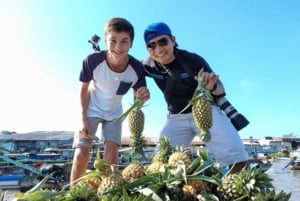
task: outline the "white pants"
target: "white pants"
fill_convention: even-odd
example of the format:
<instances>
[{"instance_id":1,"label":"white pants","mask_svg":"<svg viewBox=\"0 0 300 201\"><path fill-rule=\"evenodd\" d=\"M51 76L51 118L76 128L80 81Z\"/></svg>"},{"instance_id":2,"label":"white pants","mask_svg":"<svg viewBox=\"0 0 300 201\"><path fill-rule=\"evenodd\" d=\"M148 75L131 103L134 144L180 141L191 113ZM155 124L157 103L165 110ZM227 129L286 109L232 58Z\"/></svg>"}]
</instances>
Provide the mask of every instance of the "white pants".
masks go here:
<instances>
[{"instance_id":1,"label":"white pants","mask_svg":"<svg viewBox=\"0 0 300 201\"><path fill-rule=\"evenodd\" d=\"M214 155L214 157L221 167L226 167L232 164L248 160L248 154L245 149L245 147L238 133L224 112L218 107L213 105L212 108L213 120L213 124L211 130L210 128L211 138L209 142L204 142L209 152ZM192 141L194 137L200 133L200 132L195 123L192 113L185 114L169 114L166 122L160 134L160 137L165 136L170 137L170 141L172 146L190 146Z\"/></svg>"}]
</instances>

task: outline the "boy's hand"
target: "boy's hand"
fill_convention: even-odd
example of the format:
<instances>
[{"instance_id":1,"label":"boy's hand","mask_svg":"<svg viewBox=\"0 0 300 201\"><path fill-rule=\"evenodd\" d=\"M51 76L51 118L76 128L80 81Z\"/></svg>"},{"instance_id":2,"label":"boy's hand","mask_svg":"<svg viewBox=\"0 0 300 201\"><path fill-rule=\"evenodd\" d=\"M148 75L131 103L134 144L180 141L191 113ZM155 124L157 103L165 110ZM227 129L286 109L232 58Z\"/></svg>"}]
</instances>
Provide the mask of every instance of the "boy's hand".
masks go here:
<instances>
[{"instance_id":1,"label":"boy's hand","mask_svg":"<svg viewBox=\"0 0 300 201\"><path fill-rule=\"evenodd\" d=\"M138 89L135 93L135 97L139 98L144 102L145 102L150 98L150 94L148 89L146 87L142 87Z\"/></svg>"}]
</instances>

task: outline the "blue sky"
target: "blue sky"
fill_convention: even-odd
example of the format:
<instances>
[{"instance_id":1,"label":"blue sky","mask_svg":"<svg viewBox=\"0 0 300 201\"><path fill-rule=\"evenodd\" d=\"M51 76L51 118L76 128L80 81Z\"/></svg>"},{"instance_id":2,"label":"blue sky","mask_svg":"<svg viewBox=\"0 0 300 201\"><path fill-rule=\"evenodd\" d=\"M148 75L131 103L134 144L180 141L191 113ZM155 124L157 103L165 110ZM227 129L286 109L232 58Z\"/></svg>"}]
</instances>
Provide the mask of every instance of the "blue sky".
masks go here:
<instances>
[{"instance_id":1,"label":"blue sky","mask_svg":"<svg viewBox=\"0 0 300 201\"><path fill-rule=\"evenodd\" d=\"M166 22L171 28L180 48L195 52L204 57L223 82L227 93L227 97L236 108L249 119L250 124L240 132L241 138L272 136L280 136L291 133L300 135L300 126L299 105L300 101L299 88L300 44L300 2L296 0L283 1L277 0L253 0L249 1L231 0L192 0L188 1L174 0L170 1L118 0L111 1L97 0L0 0L0 22L1 26L0 49L0 89L1 93L0 112L0 130L23 132L42 130L76 130L81 128L80 120L79 93L80 83L78 79L83 58L93 50L87 41L94 33L102 37L100 45L104 50L103 27L111 17L125 17L134 25L136 36L130 54L141 60L148 56L142 36L145 28L149 23L160 21ZM146 116L144 136L157 137L166 119L167 110L163 97L151 80L147 80L152 96L143 110ZM133 94L131 90L123 99L125 110L131 105ZM123 134L128 137L127 121L125 121Z\"/></svg>"}]
</instances>

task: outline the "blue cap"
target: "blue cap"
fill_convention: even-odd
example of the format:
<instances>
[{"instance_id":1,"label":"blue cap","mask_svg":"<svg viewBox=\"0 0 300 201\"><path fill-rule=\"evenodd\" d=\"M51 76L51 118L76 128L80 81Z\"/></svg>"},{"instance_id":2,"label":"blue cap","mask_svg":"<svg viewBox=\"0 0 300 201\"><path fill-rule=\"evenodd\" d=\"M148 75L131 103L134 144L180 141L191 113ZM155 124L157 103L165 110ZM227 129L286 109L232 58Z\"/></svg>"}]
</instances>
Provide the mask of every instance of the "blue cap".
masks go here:
<instances>
[{"instance_id":1,"label":"blue cap","mask_svg":"<svg viewBox=\"0 0 300 201\"><path fill-rule=\"evenodd\" d=\"M151 23L145 30L144 33L144 39L146 44L151 40L156 37L162 35L167 35L172 36L171 30L170 29L167 24L166 24L162 22Z\"/></svg>"}]
</instances>

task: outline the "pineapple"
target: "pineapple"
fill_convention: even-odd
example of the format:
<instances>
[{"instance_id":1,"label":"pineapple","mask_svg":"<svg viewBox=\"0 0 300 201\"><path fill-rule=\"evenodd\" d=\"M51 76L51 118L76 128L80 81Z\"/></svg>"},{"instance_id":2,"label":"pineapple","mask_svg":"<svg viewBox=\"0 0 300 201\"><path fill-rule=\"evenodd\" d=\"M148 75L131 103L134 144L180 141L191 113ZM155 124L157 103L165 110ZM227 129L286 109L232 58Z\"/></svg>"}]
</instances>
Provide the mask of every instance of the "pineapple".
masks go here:
<instances>
[{"instance_id":1,"label":"pineapple","mask_svg":"<svg viewBox=\"0 0 300 201\"><path fill-rule=\"evenodd\" d=\"M217 188L219 196L222 200L227 201L231 201L235 199L240 198L245 193L242 188L239 188L240 185L237 185L236 182L237 174L229 174L223 177L221 185Z\"/></svg>"},{"instance_id":2,"label":"pineapple","mask_svg":"<svg viewBox=\"0 0 300 201\"><path fill-rule=\"evenodd\" d=\"M192 112L193 115L197 126L200 130L200 139L207 142L211 138L209 129L211 128L212 124L212 113L211 102L208 100L202 97L200 97L193 101Z\"/></svg>"},{"instance_id":3,"label":"pineapple","mask_svg":"<svg viewBox=\"0 0 300 201\"><path fill-rule=\"evenodd\" d=\"M158 149L154 156L152 160L152 163L148 166L147 171L147 173L156 172L158 172L162 166L167 164L168 162L169 156L172 152L172 148L170 144L170 140L169 137L164 136L160 138L159 143Z\"/></svg>"},{"instance_id":4,"label":"pineapple","mask_svg":"<svg viewBox=\"0 0 300 201\"><path fill-rule=\"evenodd\" d=\"M193 196L198 195L198 194L203 192L205 193L209 193L211 191L209 185L202 181L198 180L188 180L186 184L185 183L183 187L183 191L185 195L185 196L190 197L188 196Z\"/></svg>"},{"instance_id":5,"label":"pineapple","mask_svg":"<svg viewBox=\"0 0 300 201\"><path fill-rule=\"evenodd\" d=\"M200 130L200 138L201 140L206 142L210 140L211 138L209 129L212 127L212 108L211 104L213 100L213 99L209 91L205 89L204 84L200 81L199 80L198 86L195 92L191 101L192 107L192 113L194 117L196 125ZM203 70L201 70L198 75L198 77L201 77Z\"/></svg>"},{"instance_id":6,"label":"pineapple","mask_svg":"<svg viewBox=\"0 0 300 201\"><path fill-rule=\"evenodd\" d=\"M92 179L88 179L87 182L96 190L97 190L101 183L101 179L99 178L90 178Z\"/></svg>"},{"instance_id":7,"label":"pineapple","mask_svg":"<svg viewBox=\"0 0 300 201\"><path fill-rule=\"evenodd\" d=\"M268 177L269 176L263 173L262 173L260 169L252 168L254 169L246 170L242 171L236 174L231 173L224 176L221 183L217 188L219 196L220 196L221 200L227 201L231 201L236 199L247 198L247 200L253 200L256 194L261 193L265 193L268 189L273 188L272 182L271 184L272 179Z\"/></svg>"},{"instance_id":8,"label":"pineapple","mask_svg":"<svg viewBox=\"0 0 300 201\"><path fill-rule=\"evenodd\" d=\"M184 163L185 167L188 167L192 162L192 158L190 150L181 146L182 147L176 147L172 154L170 156L168 160L168 164L173 167L176 166L179 161L182 161Z\"/></svg>"},{"instance_id":9,"label":"pineapple","mask_svg":"<svg viewBox=\"0 0 300 201\"><path fill-rule=\"evenodd\" d=\"M145 176L145 169L143 165L139 162L138 161L134 161L125 168L122 172L122 176L125 181L130 182L134 181L135 180L144 176Z\"/></svg>"},{"instance_id":10,"label":"pineapple","mask_svg":"<svg viewBox=\"0 0 300 201\"><path fill-rule=\"evenodd\" d=\"M100 186L98 187L97 194L99 199L101 200L101 199L105 193L106 193L110 190L111 190L116 187L123 185L125 183L121 175L116 172L114 172L107 176L105 175L102 176L102 180Z\"/></svg>"},{"instance_id":11,"label":"pineapple","mask_svg":"<svg viewBox=\"0 0 300 201\"><path fill-rule=\"evenodd\" d=\"M160 138L159 143L158 149L153 158L153 162L160 161L164 163L167 163L168 161L169 155L172 153L173 149L171 146L170 142L170 138L165 136L164 136Z\"/></svg>"},{"instance_id":12,"label":"pineapple","mask_svg":"<svg viewBox=\"0 0 300 201\"><path fill-rule=\"evenodd\" d=\"M147 166L146 171L148 173L160 172L161 168L166 164L161 161L156 161L154 162L153 162L149 165Z\"/></svg>"},{"instance_id":13,"label":"pineapple","mask_svg":"<svg viewBox=\"0 0 300 201\"><path fill-rule=\"evenodd\" d=\"M98 188L101 182L101 173L98 171L92 171L88 173L80 178L76 184L77 185L84 185L88 184L90 185L97 191Z\"/></svg>"},{"instance_id":14,"label":"pineapple","mask_svg":"<svg viewBox=\"0 0 300 201\"><path fill-rule=\"evenodd\" d=\"M144 123L145 119L143 111L140 108L136 107L129 113L128 118L129 129L132 135L133 134L141 134L143 132L144 128Z\"/></svg>"},{"instance_id":15,"label":"pineapple","mask_svg":"<svg viewBox=\"0 0 300 201\"><path fill-rule=\"evenodd\" d=\"M143 111L142 112L141 107L137 106L130 111L128 115L128 121L129 129L131 133L130 138L130 145L132 148L133 152L139 154L143 157L145 157L143 149L144 148L146 147L146 141L142 135L142 133L144 129L144 125L145 119Z\"/></svg>"}]
</instances>

